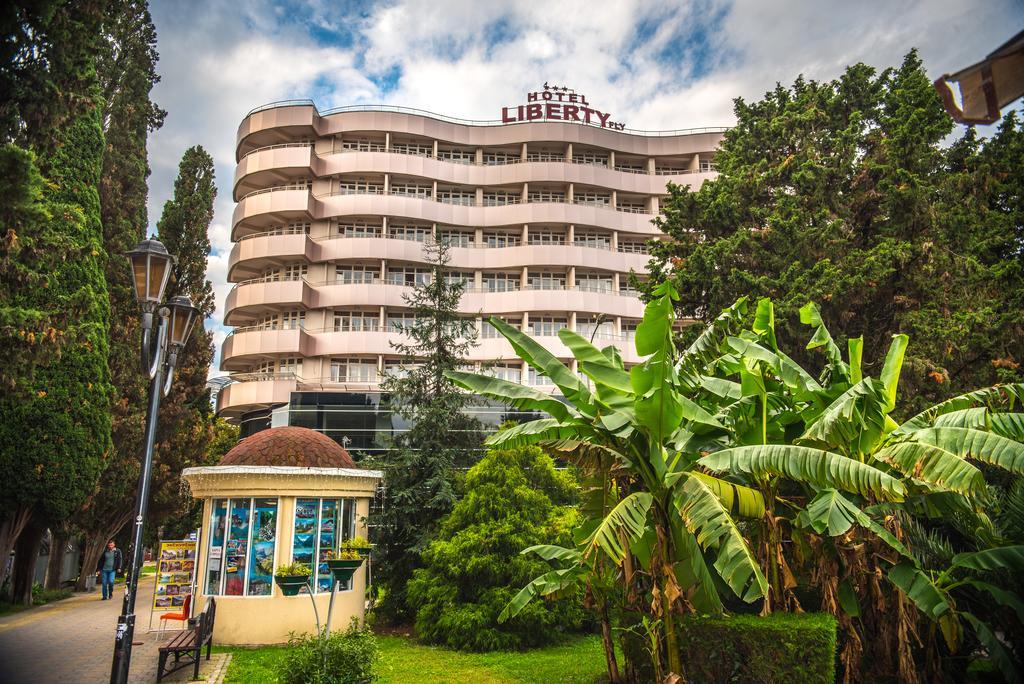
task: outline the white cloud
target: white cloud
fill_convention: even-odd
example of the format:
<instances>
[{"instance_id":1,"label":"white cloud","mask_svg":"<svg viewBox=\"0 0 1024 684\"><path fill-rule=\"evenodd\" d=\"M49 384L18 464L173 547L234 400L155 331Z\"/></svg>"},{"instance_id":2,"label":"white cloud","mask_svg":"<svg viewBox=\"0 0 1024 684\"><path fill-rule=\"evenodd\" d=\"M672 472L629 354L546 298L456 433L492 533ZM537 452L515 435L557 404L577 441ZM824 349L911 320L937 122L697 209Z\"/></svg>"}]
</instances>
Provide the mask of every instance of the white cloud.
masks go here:
<instances>
[{"instance_id":1,"label":"white cloud","mask_svg":"<svg viewBox=\"0 0 1024 684\"><path fill-rule=\"evenodd\" d=\"M1010 36L1019 24L1019 0L996 0L973 4L955 0L913 1L898 3L823 3L818 0L790 0L786 2L703 0L669 4L656 0L598 0L491 2L472 0L399 1L368 5L311 0L284 5L267 0L204 2L156 2L152 8L159 38L161 83L154 89L153 99L169 113L164 127L151 136L150 225L155 226L162 204L170 197L179 159L186 148L201 143L214 157L219 186L208 275L216 288L218 311L207 325L221 336L224 298L231 287L226 281L236 129L245 113L255 106L280 99L316 97L320 108L381 101L467 118L496 119L502 106L520 103L524 93L549 80L587 94L593 104L634 129L671 129L732 124L732 98L758 99L778 81L789 85L799 73L821 81L837 77L847 65L862 61L880 68L897 64L911 47L918 47L931 79L979 59ZM377 84L396 74L400 77L382 93ZM323 36L342 35L340 44L323 45Z\"/></svg>"}]
</instances>

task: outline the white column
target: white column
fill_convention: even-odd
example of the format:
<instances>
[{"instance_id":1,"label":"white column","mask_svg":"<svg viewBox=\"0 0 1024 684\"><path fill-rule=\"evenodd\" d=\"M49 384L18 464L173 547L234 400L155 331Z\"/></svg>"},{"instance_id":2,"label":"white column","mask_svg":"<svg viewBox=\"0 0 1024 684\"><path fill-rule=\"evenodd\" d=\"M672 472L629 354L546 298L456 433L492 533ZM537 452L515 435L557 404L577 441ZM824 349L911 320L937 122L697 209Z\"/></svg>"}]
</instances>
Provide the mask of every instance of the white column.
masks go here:
<instances>
[{"instance_id":1,"label":"white column","mask_svg":"<svg viewBox=\"0 0 1024 684\"><path fill-rule=\"evenodd\" d=\"M566 162L572 163L573 157L573 145L570 141L566 146L565 158Z\"/></svg>"},{"instance_id":2,"label":"white column","mask_svg":"<svg viewBox=\"0 0 1024 684\"><path fill-rule=\"evenodd\" d=\"M388 151L391 149L391 133L386 131L385 136L385 150Z\"/></svg>"},{"instance_id":3,"label":"white column","mask_svg":"<svg viewBox=\"0 0 1024 684\"><path fill-rule=\"evenodd\" d=\"M699 171L700 165L700 157L699 153L695 153L690 161L689 167L689 171L694 172Z\"/></svg>"}]
</instances>

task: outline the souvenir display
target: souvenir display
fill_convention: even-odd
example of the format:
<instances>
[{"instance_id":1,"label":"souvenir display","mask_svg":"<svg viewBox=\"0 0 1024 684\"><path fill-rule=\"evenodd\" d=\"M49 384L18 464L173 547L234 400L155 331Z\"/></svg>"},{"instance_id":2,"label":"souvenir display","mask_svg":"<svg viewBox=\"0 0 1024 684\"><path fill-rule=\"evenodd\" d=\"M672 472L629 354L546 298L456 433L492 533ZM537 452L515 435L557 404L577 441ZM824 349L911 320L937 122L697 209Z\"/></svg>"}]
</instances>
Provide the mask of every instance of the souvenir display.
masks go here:
<instances>
[{"instance_id":1,"label":"souvenir display","mask_svg":"<svg viewBox=\"0 0 1024 684\"><path fill-rule=\"evenodd\" d=\"M194 577L197 541L177 540L175 541L162 541L157 561L156 584L153 606L154 610L166 611L183 606L185 596L191 594Z\"/></svg>"}]
</instances>

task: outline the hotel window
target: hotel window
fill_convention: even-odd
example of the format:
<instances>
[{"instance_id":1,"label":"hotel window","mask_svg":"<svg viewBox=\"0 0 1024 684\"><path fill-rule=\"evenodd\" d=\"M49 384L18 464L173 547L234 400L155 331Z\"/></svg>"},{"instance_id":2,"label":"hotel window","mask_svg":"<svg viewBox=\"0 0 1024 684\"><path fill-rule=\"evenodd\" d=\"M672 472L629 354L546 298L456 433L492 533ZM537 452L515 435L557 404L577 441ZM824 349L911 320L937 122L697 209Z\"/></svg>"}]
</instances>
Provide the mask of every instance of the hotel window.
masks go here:
<instances>
[{"instance_id":1,"label":"hotel window","mask_svg":"<svg viewBox=\"0 0 1024 684\"><path fill-rule=\"evenodd\" d=\"M380 268L375 265L344 264L346 265L336 265L336 281L340 283L349 284L371 284L379 280Z\"/></svg>"},{"instance_id":2,"label":"hotel window","mask_svg":"<svg viewBox=\"0 0 1024 684\"><path fill-rule=\"evenodd\" d=\"M519 234L507 233L484 233L484 243L489 248L501 248L519 246L521 243L521 237Z\"/></svg>"},{"instance_id":3,"label":"hotel window","mask_svg":"<svg viewBox=\"0 0 1024 684\"><path fill-rule=\"evenodd\" d=\"M390 238L409 241L425 242L431 237L432 231L431 226L426 226L399 224L390 224L388 227L388 232L387 236Z\"/></svg>"},{"instance_id":4,"label":"hotel window","mask_svg":"<svg viewBox=\"0 0 1024 684\"><path fill-rule=\"evenodd\" d=\"M457 283L461 283L467 288L473 287L475 280L475 276L473 272L463 271L451 271L444 274L445 282L450 285Z\"/></svg>"},{"instance_id":5,"label":"hotel window","mask_svg":"<svg viewBox=\"0 0 1024 684\"><path fill-rule=\"evenodd\" d=\"M607 167L609 158L607 153L592 151L586 151L582 152L574 152L573 157L573 162L579 164L586 164Z\"/></svg>"},{"instance_id":6,"label":"hotel window","mask_svg":"<svg viewBox=\"0 0 1024 684\"><path fill-rule=\"evenodd\" d=\"M443 229L439 231L441 241L451 247L456 247L467 248L473 246L474 238L474 233L466 231L448 230Z\"/></svg>"},{"instance_id":7,"label":"hotel window","mask_svg":"<svg viewBox=\"0 0 1024 684\"><path fill-rule=\"evenodd\" d=\"M624 240L620 238L618 242L618 251L623 253L644 254L644 255L649 254L649 248L646 241Z\"/></svg>"},{"instance_id":8,"label":"hotel window","mask_svg":"<svg viewBox=\"0 0 1024 684\"><path fill-rule=\"evenodd\" d=\"M476 194L475 190L439 189L437 193L437 201L444 203L466 206L475 206L476 202Z\"/></svg>"},{"instance_id":9,"label":"hotel window","mask_svg":"<svg viewBox=\"0 0 1024 684\"><path fill-rule=\"evenodd\" d=\"M540 373L532 367L528 367L528 384L535 386L553 386L554 384L550 378Z\"/></svg>"},{"instance_id":10,"label":"hotel window","mask_svg":"<svg viewBox=\"0 0 1024 684\"><path fill-rule=\"evenodd\" d=\"M412 142L404 143L397 143L393 142L391 146L391 151L393 152L418 156L431 157L433 153L433 148L432 144L425 144Z\"/></svg>"},{"instance_id":11,"label":"hotel window","mask_svg":"<svg viewBox=\"0 0 1024 684\"><path fill-rule=\"evenodd\" d=\"M276 545L278 500L274 498L241 498L237 499L213 499L212 504L207 560L206 595L225 596L269 596L272 592ZM185 568L187 560L182 562L181 584L187 585L191 568ZM180 578L175 576L172 564L172 580ZM173 580L169 586L177 586Z\"/></svg>"},{"instance_id":12,"label":"hotel window","mask_svg":"<svg viewBox=\"0 0 1024 684\"><path fill-rule=\"evenodd\" d=\"M308 222L298 222L285 225L275 225L265 234L275 236L282 235L305 234L310 234L311 224Z\"/></svg>"},{"instance_id":13,"label":"hotel window","mask_svg":"<svg viewBox=\"0 0 1024 684\"><path fill-rule=\"evenodd\" d=\"M295 281L302 279L308 274L308 264L299 264L264 271L261 278L264 282Z\"/></svg>"},{"instance_id":14,"label":"hotel window","mask_svg":"<svg viewBox=\"0 0 1024 684\"><path fill-rule=\"evenodd\" d=\"M384 151L385 147L383 139L363 138L344 138L341 143L342 149L348 151Z\"/></svg>"},{"instance_id":15,"label":"hotel window","mask_svg":"<svg viewBox=\"0 0 1024 684\"><path fill-rule=\"evenodd\" d=\"M384 190L383 181L369 180L363 178L355 179L344 178L339 180L337 194L383 194Z\"/></svg>"},{"instance_id":16,"label":"hotel window","mask_svg":"<svg viewBox=\"0 0 1024 684\"><path fill-rule=\"evenodd\" d=\"M530 228L528 234L528 241L530 245L564 245L566 237L565 232L552 230L543 230Z\"/></svg>"},{"instance_id":17,"label":"hotel window","mask_svg":"<svg viewBox=\"0 0 1024 684\"><path fill-rule=\"evenodd\" d=\"M283 313L281 316L281 329L286 330L291 330L303 328L305 325L305 311L296 310Z\"/></svg>"},{"instance_id":18,"label":"hotel window","mask_svg":"<svg viewBox=\"0 0 1024 684\"><path fill-rule=\"evenodd\" d=\"M635 338L636 330L640 323L640 320L631 320L623 319L621 322L621 333L623 338L630 340Z\"/></svg>"},{"instance_id":19,"label":"hotel window","mask_svg":"<svg viewBox=\"0 0 1024 684\"><path fill-rule=\"evenodd\" d=\"M430 282L431 276L431 269L407 266L405 267L388 267L387 274L387 283L412 287Z\"/></svg>"},{"instance_id":20,"label":"hotel window","mask_svg":"<svg viewBox=\"0 0 1024 684\"><path fill-rule=\"evenodd\" d=\"M483 206L501 206L517 204L521 201L521 192L509 191L487 191L483 193Z\"/></svg>"},{"instance_id":21,"label":"hotel window","mask_svg":"<svg viewBox=\"0 0 1024 684\"><path fill-rule=\"evenodd\" d=\"M271 314L258 319L251 327L261 330L278 330L280 327L280 317L275 314Z\"/></svg>"},{"instance_id":22,"label":"hotel window","mask_svg":"<svg viewBox=\"0 0 1024 684\"><path fill-rule=\"evenodd\" d=\"M581 232L576 232L574 235L573 245L577 247L582 247L609 250L611 245L611 236L605 233Z\"/></svg>"},{"instance_id":23,"label":"hotel window","mask_svg":"<svg viewBox=\"0 0 1024 684\"><path fill-rule=\"evenodd\" d=\"M577 271L576 275L575 286L578 289L593 292L612 292L613 286L613 280L612 276L608 274L590 273Z\"/></svg>"},{"instance_id":24,"label":"hotel window","mask_svg":"<svg viewBox=\"0 0 1024 684\"><path fill-rule=\"evenodd\" d=\"M528 334L535 336L556 336L559 330L569 327L566 318L547 316L531 316L529 321Z\"/></svg>"},{"instance_id":25,"label":"hotel window","mask_svg":"<svg viewBox=\"0 0 1024 684\"><path fill-rule=\"evenodd\" d=\"M639 296L639 292L629 281L629 276L622 276L620 280L619 294L627 296Z\"/></svg>"},{"instance_id":26,"label":"hotel window","mask_svg":"<svg viewBox=\"0 0 1024 684\"><path fill-rule=\"evenodd\" d=\"M313 569L314 575L311 579L317 593L330 592L333 576L326 563L328 553L339 549L340 543L353 537L355 533L355 499L346 499L297 498L293 528L293 542L292 561L302 563ZM351 590L351 578L347 583L340 585L338 590ZM301 593L309 593L304 588Z\"/></svg>"},{"instance_id":27,"label":"hotel window","mask_svg":"<svg viewBox=\"0 0 1024 684\"><path fill-rule=\"evenodd\" d=\"M566 192L557 190L530 190L528 193L528 202L533 203L565 203L566 199Z\"/></svg>"},{"instance_id":28,"label":"hotel window","mask_svg":"<svg viewBox=\"0 0 1024 684\"><path fill-rule=\"evenodd\" d=\"M348 311L336 311L334 314L334 330L337 332L374 332L379 330L380 319L378 314L374 312Z\"/></svg>"},{"instance_id":29,"label":"hotel window","mask_svg":"<svg viewBox=\"0 0 1024 684\"><path fill-rule=\"evenodd\" d=\"M538 150L536 151L528 151L527 157L527 161L534 162L564 162L566 158L565 152L556 150Z\"/></svg>"},{"instance_id":30,"label":"hotel window","mask_svg":"<svg viewBox=\"0 0 1024 684\"><path fill-rule=\"evenodd\" d=\"M502 165L520 162L521 158L519 153L485 151L483 155L483 163L486 165Z\"/></svg>"},{"instance_id":31,"label":"hotel window","mask_svg":"<svg viewBox=\"0 0 1024 684\"><path fill-rule=\"evenodd\" d=\"M414 370L421 367L423 364L413 363L407 363L400 359L386 359L384 363L384 375L389 378L400 379L408 376Z\"/></svg>"},{"instance_id":32,"label":"hotel window","mask_svg":"<svg viewBox=\"0 0 1024 684\"><path fill-rule=\"evenodd\" d=\"M639 214L648 213L647 205L643 200L635 199L622 199L617 202L616 207L617 210L622 212Z\"/></svg>"},{"instance_id":33,"label":"hotel window","mask_svg":"<svg viewBox=\"0 0 1024 684\"><path fill-rule=\"evenodd\" d=\"M484 273L482 277L483 290L486 292L502 292L519 290L520 276L506 273Z\"/></svg>"},{"instance_id":34,"label":"hotel window","mask_svg":"<svg viewBox=\"0 0 1024 684\"><path fill-rule=\"evenodd\" d=\"M481 368L480 374L511 382L518 383L522 383L522 369L520 365L504 364L495 364L491 365L486 365Z\"/></svg>"},{"instance_id":35,"label":"hotel window","mask_svg":"<svg viewBox=\"0 0 1024 684\"><path fill-rule=\"evenodd\" d=\"M423 185L412 183L396 183L392 182L390 186L390 195L409 197L427 200L431 199L433 192L432 185Z\"/></svg>"},{"instance_id":36,"label":"hotel window","mask_svg":"<svg viewBox=\"0 0 1024 684\"><path fill-rule=\"evenodd\" d=\"M277 373L295 375L299 366L299 359L296 357L286 357L276 360L265 361L254 367L252 372L263 375L272 375Z\"/></svg>"},{"instance_id":37,"label":"hotel window","mask_svg":"<svg viewBox=\"0 0 1024 684\"><path fill-rule=\"evenodd\" d=\"M574 194L574 204L581 205L599 207L610 207L611 196L605 194L593 192L578 192Z\"/></svg>"},{"instance_id":38,"label":"hotel window","mask_svg":"<svg viewBox=\"0 0 1024 684\"><path fill-rule=\"evenodd\" d=\"M476 156L475 150L448 149L448 150L443 149L438 152L438 158L453 163L466 164L474 164Z\"/></svg>"},{"instance_id":39,"label":"hotel window","mask_svg":"<svg viewBox=\"0 0 1024 684\"><path fill-rule=\"evenodd\" d=\"M615 168L615 170L630 173L646 173L646 166L643 162L630 160L624 161L620 161L617 157Z\"/></svg>"},{"instance_id":40,"label":"hotel window","mask_svg":"<svg viewBox=\"0 0 1024 684\"><path fill-rule=\"evenodd\" d=\"M716 171L716 167L713 161L707 160L709 161L701 160L699 166L701 172L712 172Z\"/></svg>"},{"instance_id":41,"label":"hotel window","mask_svg":"<svg viewBox=\"0 0 1024 684\"><path fill-rule=\"evenodd\" d=\"M495 327L490 324L488 319L482 319L481 332L481 338L491 339L502 338L503 336ZM517 316L513 318L509 317L497 317L501 320L515 329L521 329L521 316Z\"/></svg>"},{"instance_id":42,"label":"hotel window","mask_svg":"<svg viewBox=\"0 0 1024 684\"><path fill-rule=\"evenodd\" d=\"M343 359L331 359L331 372L330 381L335 382L376 382L378 373L377 363L376 359L345 358Z\"/></svg>"},{"instance_id":43,"label":"hotel window","mask_svg":"<svg viewBox=\"0 0 1024 684\"><path fill-rule=\"evenodd\" d=\"M611 339L614 335L614 322L607 319L602 319L599 325L598 319L577 316L576 332L583 337L589 340L592 335L594 339Z\"/></svg>"},{"instance_id":44,"label":"hotel window","mask_svg":"<svg viewBox=\"0 0 1024 684\"><path fill-rule=\"evenodd\" d=\"M562 272L531 271L529 273L529 288L533 290L561 290L565 289L566 281L566 274Z\"/></svg>"},{"instance_id":45,"label":"hotel window","mask_svg":"<svg viewBox=\"0 0 1024 684\"><path fill-rule=\"evenodd\" d=\"M277 189L288 190L309 190L312 186L312 179L297 179L285 185L277 186Z\"/></svg>"},{"instance_id":46,"label":"hotel window","mask_svg":"<svg viewBox=\"0 0 1024 684\"><path fill-rule=\"evenodd\" d=\"M386 319L386 330L389 332L402 332L407 329L415 323L417 319L416 313L410 312L388 312Z\"/></svg>"},{"instance_id":47,"label":"hotel window","mask_svg":"<svg viewBox=\"0 0 1024 684\"><path fill-rule=\"evenodd\" d=\"M381 226L362 222L347 222L347 223L333 225L333 234L341 237L350 238L375 238L381 236Z\"/></svg>"}]
</instances>

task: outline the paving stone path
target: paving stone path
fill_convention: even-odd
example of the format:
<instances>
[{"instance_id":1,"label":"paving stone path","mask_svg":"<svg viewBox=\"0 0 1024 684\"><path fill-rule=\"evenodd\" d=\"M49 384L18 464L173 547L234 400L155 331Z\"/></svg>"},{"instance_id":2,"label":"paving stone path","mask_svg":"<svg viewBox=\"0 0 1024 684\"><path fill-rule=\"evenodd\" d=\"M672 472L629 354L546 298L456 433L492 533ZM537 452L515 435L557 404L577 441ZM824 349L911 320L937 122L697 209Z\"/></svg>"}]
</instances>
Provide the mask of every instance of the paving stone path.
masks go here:
<instances>
[{"instance_id":1,"label":"paving stone path","mask_svg":"<svg viewBox=\"0 0 1024 684\"><path fill-rule=\"evenodd\" d=\"M109 680L115 629L123 598L124 585L117 585L113 600L102 601L98 590L8 616L0 619L0 684L48 684L52 683L101 684ZM159 646L169 640L174 633L147 633L154 586L152 576L143 578L137 599L137 623L130 675L130 684L148 684L155 682ZM224 654L214 654L209 662L202 660L201 676L210 684L217 684L222 678L229 658ZM161 680L167 682L190 681L192 670L189 666Z\"/></svg>"}]
</instances>

